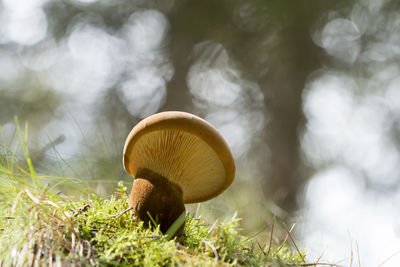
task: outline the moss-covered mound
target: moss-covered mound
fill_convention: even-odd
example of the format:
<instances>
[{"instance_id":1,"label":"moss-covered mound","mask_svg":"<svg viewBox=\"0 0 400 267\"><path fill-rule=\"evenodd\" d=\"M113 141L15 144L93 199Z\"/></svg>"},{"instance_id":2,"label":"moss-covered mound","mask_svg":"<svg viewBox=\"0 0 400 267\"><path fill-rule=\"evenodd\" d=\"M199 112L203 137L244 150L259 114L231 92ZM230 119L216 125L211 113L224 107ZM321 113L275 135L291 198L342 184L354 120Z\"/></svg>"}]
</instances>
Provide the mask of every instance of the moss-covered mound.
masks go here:
<instances>
[{"instance_id":1,"label":"moss-covered mound","mask_svg":"<svg viewBox=\"0 0 400 267\"><path fill-rule=\"evenodd\" d=\"M127 208L128 201L122 182L115 197L104 199L94 195L80 201L70 201L56 194L49 194L44 190L40 192L31 192L28 188L15 193L15 199L9 198L12 192L8 192L8 198L3 200L0 221L0 266L66 266L73 265L80 266L84 265L107 266L164 266L169 265L214 266L227 265L264 266L269 263L273 266L302 263L302 255L292 254L286 247L271 249L264 248L238 233L239 220L235 218L222 223L207 224L200 218L186 217L185 235L177 239L169 239L169 235L163 235L157 227L144 225L139 221L132 220L129 212L124 212Z\"/></svg>"},{"instance_id":2,"label":"moss-covered mound","mask_svg":"<svg viewBox=\"0 0 400 267\"><path fill-rule=\"evenodd\" d=\"M26 144L27 131L23 136L17 126L20 148L20 161L16 155L17 146L10 152L5 144L4 137L0 149L0 266L172 266L180 265L193 266L285 266L289 265L294 266L303 262L304 254L297 250L290 250L284 241L275 245L268 241L263 245L239 233L239 219L235 216L230 220L220 223L207 224L199 215L182 217L181 223L186 220L184 236L173 238L174 227L181 227L173 225L164 236L154 220L152 225L145 225L140 221L134 220L128 211L128 197L125 186L120 182L114 195L105 199L93 194L89 194L88 183L83 180L69 178L38 175L31 162ZM66 196L67 192L78 192L85 197L78 201ZM0 138L2 133L0 125Z\"/></svg>"}]
</instances>

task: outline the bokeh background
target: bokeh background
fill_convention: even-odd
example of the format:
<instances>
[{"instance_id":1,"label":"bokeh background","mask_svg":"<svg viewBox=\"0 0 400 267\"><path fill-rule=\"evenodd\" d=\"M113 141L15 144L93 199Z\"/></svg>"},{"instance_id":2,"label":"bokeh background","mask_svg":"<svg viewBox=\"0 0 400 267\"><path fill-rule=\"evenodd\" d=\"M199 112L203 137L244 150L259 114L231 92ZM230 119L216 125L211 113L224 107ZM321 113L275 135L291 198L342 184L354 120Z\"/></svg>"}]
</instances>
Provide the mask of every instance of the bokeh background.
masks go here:
<instances>
[{"instance_id":1,"label":"bokeh background","mask_svg":"<svg viewBox=\"0 0 400 267\"><path fill-rule=\"evenodd\" d=\"M242 219L242 227L249 236L268 236L274 214L283 223L298 222L294 231L299 247L306 247L309 261L315 261L322 255L321 261L346 265L360 261L363 266L376 266L400 250L400 99L400 2L396 0L306 0L202 1L174 0L0 0L0 122L8 148L17 143L14 116L29 127L29 147L33 162L39 173L81 178L92 182L92 190L104 196L111 195L117 181L132 182L122 168L122 151L124 140L133 126L143 118L158 111L179 110L197 114L212 123L224 136L232 149L237 165L237 176L232 186L221 196L200 206L187 206L192 211L199 208L207 220L232 216L236 210ZM400 266L400 255L396 255L383 266Z\"/></svg>"}]
</instances>

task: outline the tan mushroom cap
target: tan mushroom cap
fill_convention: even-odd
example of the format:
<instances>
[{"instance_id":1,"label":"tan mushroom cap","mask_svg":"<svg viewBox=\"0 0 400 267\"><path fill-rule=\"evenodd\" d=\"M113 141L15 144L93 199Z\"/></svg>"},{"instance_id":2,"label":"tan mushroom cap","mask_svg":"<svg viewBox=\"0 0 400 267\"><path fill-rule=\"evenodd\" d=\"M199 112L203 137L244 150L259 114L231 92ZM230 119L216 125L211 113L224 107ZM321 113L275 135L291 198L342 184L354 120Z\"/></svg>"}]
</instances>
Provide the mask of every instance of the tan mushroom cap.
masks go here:
<instances>
[{"instance_id":1,"label":"tan mushroom cap","mask_svg":"<svg viewBox=\"0 0 400 267\"><path fill-rule=\"evenodd\" d=\"M147 169L164 177L182 188L184 203L194 203L208 200L220 194L232 183L235 173L235 165L232 154L225 140L212 125L195 115L183 112L171 111L154 114L143 120L136 125L129 134L125 143L123 161L125 170L134 177L141 169Z\"/></svg>"}]
</instances>

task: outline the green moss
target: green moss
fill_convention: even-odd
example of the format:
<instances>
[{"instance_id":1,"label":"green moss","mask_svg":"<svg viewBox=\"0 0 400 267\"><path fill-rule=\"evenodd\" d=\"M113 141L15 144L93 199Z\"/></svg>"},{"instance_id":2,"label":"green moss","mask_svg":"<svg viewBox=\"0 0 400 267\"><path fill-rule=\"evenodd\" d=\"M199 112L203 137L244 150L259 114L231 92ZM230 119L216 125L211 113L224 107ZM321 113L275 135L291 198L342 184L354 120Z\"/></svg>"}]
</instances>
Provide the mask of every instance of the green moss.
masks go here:
<instances>
[{"instance_id":1,"label":"green moss","mask_svg":"<svg viewBox=\"0 0 400 267\"><path fill-rule=\"evenodd\" d=\"M26 138L20 135L20 139L24 160L17 162L14 152L10 154L5 145L0 153L0 266L43 266L47 265L66 266L172 266L180 265L195 266L283 266L301 264L303 256L293 250L286 244L281 248L273 247L269 249L240 234L239 219L235 216L230 220L208 224L200 217L196 218L186 214L185 236L173 240L167 235L163 235L155 225L145 225L140 221L133 220L129 212L125 212L128 208L128 197L124 186L121 181L117 187L116 194L110 197L104 198L91 194L78 201L57 192L60 187L68 184L68 190L76 187L78 192L86 191L87 183L76 179L38 175L29 159L29 154L25 144Z\"/></svg>"},{"instance_id":2,"label":"green moss","mask_svg":"<svg viewBox=\"0 0 400 267\"><path fill-rule=\"evenodd\" d=\"M0 261L4 266L17 265L21 266L34 264L47 265L51 262L67 264L111 266L154 266L177 265L209 266L226 265L263 266L269 262L278 265L301 263L301 257L285 247L277 253L272 252L268 254L239 233L239 220L235 217L228 221L211 225L207 224L200 218L194 218L188 215L186 219L185 235L178 239L169 240L156 228L144 225L139 221L132 220L129 212L123 213L128 207L128 198L121 183L119 195L104 199L96 195L91 195L86 199L78 201L71 201L56 195L43 192L21 191L15 195L15 199L2 206L0 224Z\"/></svg>"}]
</instances>

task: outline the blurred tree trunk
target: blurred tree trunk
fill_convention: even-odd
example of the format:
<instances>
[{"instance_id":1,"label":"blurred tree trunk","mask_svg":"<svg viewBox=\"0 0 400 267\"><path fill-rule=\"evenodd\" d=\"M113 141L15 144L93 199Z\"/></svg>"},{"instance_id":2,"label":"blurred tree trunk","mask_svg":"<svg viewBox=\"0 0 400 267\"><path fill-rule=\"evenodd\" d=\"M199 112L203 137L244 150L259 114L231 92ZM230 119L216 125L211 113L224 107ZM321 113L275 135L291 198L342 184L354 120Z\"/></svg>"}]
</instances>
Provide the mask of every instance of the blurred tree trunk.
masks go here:
<instances>
[{"instance_id":1,"label":"blurred tree trunk","mask_svg":"<svg viewBox=\"0 0 400 267\"><path fill-rule=\"evenodd\" d=\"M304 166L301 161L299 134L304 124L302 109L302 95L308 75L319 67L321 61L318 56L321 50L313 42L311 38L311 30L319 17L333 5L326 1L313 0L309 1L275 1L269 2L269 8L273 10L270 26L265 29L263 34L264 40L268 40L268 35L277 35L274 40L265 41L264 50L262 40L257 40L258 36L247 36L248 42L253 45L258 45L255 50L246 46L241 49L256 53L242 55L241 62L246 65L244 69L253 70L250 75L257 80L264 94L264 100L270 120L263 132L271 151L270 165L265 164L259 167L264 170L264 192L267 197L271 198L287 211L292 211L297 208L296 197L307 177L300 171ZM268 54L267 66L263 66L263 63L253 66L264 52ZM259 73L268 68L267 74Z\"/></svg>"},{"instance_id":2,"label":"blurred tree trunk","mask_svg":"<svg viewBox=\"0 0 400 267\"><path fill-rule=\"evenodd\" d=\"M243 68L244 75L258 82L264 94L264 99L270 121L265 130L263 138L269 145L272 154L270 164L263 164L259 167L264 170L264 191L267 197L277 201L280 206L289 211L293 210L297 207L296 200L296 195L305 178L298 171L301 166L298 132L303 125L302 102L302 93L308 75L319 66L320 62L318 56L320 50L311 40L310 31L317 18L332 6L329 2L320 0L300 1L257 1L249 3L248 1L181 1L177 2L173 11L168 14L171 25L170 32L170 52L171 60L175 68L174 76L168 85L167 98L163 110L180 109L186 109L192 102L192 97L188 91L186 82L188 70L191 64L190 56L194 47L198 42L209 40L221 43L233 56ZM235 23L237 8L251 3L254 7L253 12L248 18L254 27L254 31L250 28L244 30ZM257 22L263 23L268 22L259 30ZM262 61L264 54L268 56L267 60Z\"/></svg>"},{"instance_id":3,"label":"blurred tree trunk","mask_svg":"<svg viewBox=\"0 0 400 267\"><path fill-rule=\"evenodd\" d=\"M271 165L267 171L266 184L264 190L267 195L272 195L284 209L290 211L297 208L296 201L297 193L305 177L301 177L301 173L298 171L301 163L299 141L299 131L303 125L302 102L302 95L306 80L309 74L319 66L319 61L317 57L318 49L312 42L309 31L312 25L315 14L315 9L311 8L308 0L307 7L299 2L293 15L298 23L286 25L280 33L281 37L277 46L270 51L271 57L271 67L268 74L258 81L264 91L266 109L271 113L271 121L264 132L272 152L271 159Z\"/></svg>"},{"instance_id":4,"label":"blurred tree trunk","mask_svg":"<svg viewBox=\"0 0 400 267\"><path fill-rule=\"evenodd\" d=\"M226 25L225 21L229 21L230 13L227 9L223 1L218 1L207 0L203 1L177 1L174 9L167 15L170 23L170 30L169 34L170 38L169 47L171 61L175 69L174 75L168 84L167 96L163 110L190 110L192 105L192 96L188 90L187 81L187 74L193 62L192 54L194 46L200 42L208 40L215 40L219 38L216 34L216 30ZM225 34L229 33L226 30Z\"/></svg>"}]
</instances>

